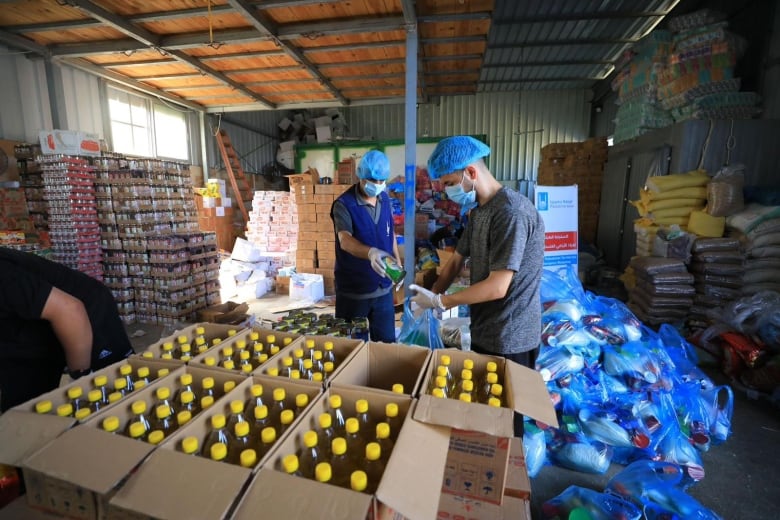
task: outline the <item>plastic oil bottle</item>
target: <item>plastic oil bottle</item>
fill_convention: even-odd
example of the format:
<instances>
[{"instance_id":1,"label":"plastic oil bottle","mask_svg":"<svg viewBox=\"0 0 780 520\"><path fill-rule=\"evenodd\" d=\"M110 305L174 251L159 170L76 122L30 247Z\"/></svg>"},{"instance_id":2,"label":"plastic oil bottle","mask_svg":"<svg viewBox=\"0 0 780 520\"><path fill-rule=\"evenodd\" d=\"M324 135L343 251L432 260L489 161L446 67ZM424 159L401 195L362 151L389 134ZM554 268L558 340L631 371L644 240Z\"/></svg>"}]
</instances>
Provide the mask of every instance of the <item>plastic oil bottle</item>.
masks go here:
<instances>
[{"instance_id":1,"label":"plastic oil bottle","mask_svg":"<svg viewBox=\"0 0 780 520\"><path fill-rule=\"evenodd\" d=\"M331 482L335 485L342 487L349 488L349 482L350 476L354 469L354 463L347 451L347 442L345 438L341 437L336 437L332 442L331 452L332 450L331 467L333 473Z\"/></svg>"},{"instance_id":2,"label":"plastic oil bottle","mask_svg":"<svg viewBox=\"0 0 780 520\"><path fill-rule=\"evenodd\" d=\"M253 384L250 388L250 395L249 399L245 402L245 410L254 410L256 407L265 405L263 397L264 392L264 388L262 384L256 383L258 384Z\"/></svg>"},{"instance_id":3,"label":"plastic oil bottle","mask_svg":"<svg viewBox=\"0 0 780 520\"><path fill-rule=\"evenodd\" d=\"M321 413L318 417L319 432L318 433L318 445L320 454L323 460L329 460L332 456L332 442L336 437L335 432L332 427L332 416L327 413Z\"/></svg>"},{"instance_id":4,"label":"plastic oil bottle","mask_svg":"<svg viewBox=\"0 0 780 520\"><path fill-rule=\"evenodd\" d=\"M257 451L258 453L258 457L261 458L272 449L273 446L276 441L277 437L275 428L272 426L270 426L265 428L261 431L260 440Z\"/></svg>"},{"instance_id":5,"label":"plastic oil bottle","mask_svg":"<svg viewBox=\"0 0 780 520\"><path fill-rule=\"evenodd\" d=\"M491 396L491 388L493 384L497 384L498 378L496 372L492 372L488 371L485 377L485 381L477 390L477 402L484 404L487 404L489 399Z\"/></svg>"},{"instance_id":6,"label":"plastic oil bottle","mask_svg":"<svg viewBox=\"0 0 780 520\"><path fill-rule=\"evenodd\" d=\"M250 428L252 437L259 438L262 431L265 427L270 426L270 422L268 416L268 408L264 405L254 407L253 411L254 421Z\"/></svg>"},{"instance_id":7,"label":"plastic oil bottle","mask_svg":"<svg viewBox=\"0 0 780 520\"><path fill-rule=\"evenodd\" d=\"M367 476L368 481L366 491L372 494L376 491L385 468L385 464L382 458L381 448L379 444L375 442L371 442L366 445L364 450L365 456L362 466Z\"/></svg>"},{"instance_id":8,"label":"plastic oil bottle","mask_svg":"<svg viewBox=\"0 0 780 520\"><path fill-rule=\"evenodd\" d=\"M329 403L331 411L330 412L332 419L332 427L337 438L338 437L346 437L346 420L342 410L342 399L340 395L331 395L329 399Z\"/></svg>"},{"instance_id":9,"label":"plastic oil bottle","mask_svg":"<svg viewBox=\"0 0 780 520\"><path fill-rule=\"evenodd\" d=\"M179 402L178 409L181 411L187 411L194 416L198 411L198 406L195 400L195 394L191 391L184 391L179 396Z\"/></svg>"},{"instance_id":10,"label":"plastic oil bottle","mask_svg":"<svg viewBox=\"0 0 780 520\"><path fill-rule=\"evenodd\" d=\"M67 395L74 410L74 413L79 410L83 408L89 408L89 404L87 400L83 396L83 391L81 387L77 386L73 386L67 390Z\"/></svg>"},{"instance_id":11,"label":"plastic oil bottle","mask_svg":"<svg viewBox=\"0 0 780 520\"><path fill-rule=\"evenodd\" d=\"M136 400L131 405L131 409L133 416L128 423L127 432L130 435L130 429L134 423L138 422L144 426L144 434L151 430L150 421L147 412L147 406L145 401L141 400Z\"/></svg>"},{"instance_id":12,"label":"plastic oil bottle","mask_svg":"<svg viewBox=\"0 0 780 520\"><path fill-rule=\"evenodd\" d=\"M167 436L175 430L177 426L170 407L162 403L155 408L155 420L152 426L154 430L162 431L165 436Z\"/></svg>"},{"instance_id":13,"label":"plastic oil bottle","mask_svg":"<svg viewBox=\"0 0 780 520\"><path fill-rule=\"evenodd\" d=\"M345 421L347 450L354 459L355 466L359 465L365 450L366 442L360 429L360 423L356 418L351 417Z\"/></svg>"},{"instance_id":14,"label":"plastic oil bottle","mask_svg":"<svg viewBox=\"0 0 780 520\"><path fill-rule=\"evenodd\" d=\"M120 377L126 381L126 391L130 392L134 391L133 368L132 366L126 363L127 364L120 365L119 369Z\"/></svg>"},{"instance_id":15,"label":"plastic oil bottle","mask_svg":"<svg viewBox=\"0 0 780 520\"><path fill-rule=\"evenodd\" d=\"M301 475L312 480L315 476L315 469L318 463L322 461L318 447L319 439L316 431L310 430L303 434L303 447L298 457Z\"/></svg>"},{"instance_id":16,"label":"plastic oil bottle","mask_svg":"<svg viewBox=\"0 0 780 520\"><path fill-rule=\"evenodd\" d=\"M105 404L108 402L107 397L109 392L108 385L108 379L106 375L100 375L96 376L93 380L94 389L99 390L101 394L100 400L101 404Z\"/></svg>"},{"instance_id":17,"label":"plastic oil bottle","mask_svg":"<svg viewBox=\"0 0 780 520\"><path fill-rule=\"evenodd\" d=\"M385 422L377 423L375 430L376 432L376 438L375 442L380 446L381 450L382 458L386 465L395 443L390 437L390 428L389 424Z\"/></svg>"},{"instance_id":18,"label":"plastic oil bottle","mask_svg":"<svg viewBox=\"0 0 780 520\"><path fill-rule=\"evenodd\" d=\"M214 399L218 398L217 397L215 389L215 382L213 377L208 376L201 379L201 391L200 393L201 399L206 396L210 396Z\"/></svg>"},{"instance_id":19,"label":"plastic oil bottle","mask_svg":"<svg viewBox=\"0 0 780 520\"><path fill-rule=\"evenodd\" d=\"M88 409L93 413L99 411L104 405L103 395L100 389L93 389L88 392L87 396L88 404L89 402Z\"/></svg>"},{"instance_id":20,"label":"plastic oil bottle","mask_svg":"<svg viewBox=\"0 0 780 520\"><path fill-rule=\"evenodd\" d=\"M229 447L228 462L239 465L241 461L241 454L243 451L252 447L252 443L250 437L250 426L248 422L240 422L235 424L234 429L234 436Z\"/></svg>"},{"instance_id":21,"label":"plastic oil bottle","mask_svg":"<svg viewBox=\"0 0 780 520\"><path fill-rule=\"evenodd\" d=\"M309 398L308 394L304 393L298 393L295 397L295 402L296 406L295 411L295 416L301 416L303 412L309 404Z\"/></svg>"},{"instance_id":22,"label":"plastic oil bottle","mask_svg":"<svg viewBox=\"0 0 780 520\"><path fill-rule=\"evenodd\" d=\"M368 482L368 477L365 471L357 470L353 471L350 477L350 486L353 491L360 492L367 492Z\"/></svg>"},{"instance_id":23,"label":"plastic oil bottle","mask_svg":"<svg viewBox=\"0 0 780 520\"><path fill-rule=\"evenodd\" d=\"M183 439L181 443L182 452L189 455L195 455L199 454L199 442L197 437L193 436L188 436Z\"/></svg>"},{"instance_id":24,"label":"plastic oil bottle","mask_svg":"<svg viewBox=\"0 0 780 520\"><path fill-rule=\"evenodd\" d=\"M234 431L236 424L243 422L249 422L244 413L244 402L240 400L234 400L230 402L230 407L231 413L227 421L227 427L229 431Z\"/></svg>"},{"instance_id":25,"label":"plastic oil bottle","mask_svg":"<svg viewBox=\"0 0 780 520\"><path fill-rule=\"evenodd\" d=\"M162 386L157 388L155 394L157 400L154 406L156 415L156 408L162 405L167 406L170 410L170 415L173 416L176 410L171 399L171 394L170 389L166 386Z\"/></svg>"},{"instance_id":26,"label":"plastic oil bottle","mask_svg":"<svg viewBox=\"0 0 780 520\"><path fill-rule=\"evenodd\" d=\"M204 453L209 453L213 444L222 443L227 447L231 442L233 436L226 427L226 417L222 414L215 414L210 418L211 426L211 430L208 434L203 446Z\"/></svg>"},{"instance_id":27,"label":"plastic oil bottle","mask_svg":"<svg viewBox=\"0 0 780 520\"><path fill-rule=\"evenodd\" d=\"M389 425L391 438L394 442L397 437L404 419L400 414L398 404L396 403L387 403L385 407L385 422Z\"/></svg>"},{"instance_id":28,"label":"plastic oil bottle","mask_svg":"<svg viewBox=\"0 0 780 520\"><path fill-rule=\"evenodd\" d=\"M369 411L369 402L365 399L360 399L355 402L356 415L355 417L359 424L359 429L364 438L365 442L369 442L373 440L376 424Z\"/></svg>"},{"instance_id":29,"label":"plastic oil bottle","mask_svg":"<svg viewBox=\"0 0 780 520\"><path fill-rule=\"evenodd\" d=\"M273 400L269 412L270 423L277 428L281 425L280 415L286 408L286 389L279 387L273 389Z\"/></svg>"}]
</instances>

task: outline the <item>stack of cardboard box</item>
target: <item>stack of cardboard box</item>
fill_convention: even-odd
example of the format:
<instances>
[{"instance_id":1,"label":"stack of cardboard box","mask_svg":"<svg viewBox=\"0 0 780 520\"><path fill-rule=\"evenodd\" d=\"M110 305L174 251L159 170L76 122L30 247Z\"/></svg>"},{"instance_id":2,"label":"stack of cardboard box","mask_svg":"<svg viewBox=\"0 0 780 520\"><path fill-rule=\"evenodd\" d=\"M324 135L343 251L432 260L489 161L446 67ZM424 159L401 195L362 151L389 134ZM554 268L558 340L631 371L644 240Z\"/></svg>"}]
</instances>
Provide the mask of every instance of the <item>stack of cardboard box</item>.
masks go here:
<instances>
[{"instance_id":1,"label":"stack of cardboard box","mask_svg":"<svg viewBox=\"0 0 780 520\"><path fill-rule=\"evenodd\" d=\"M334 200L352 185L338 184L315 184L311 175L305 174L297 176L290 176L290 182L291 190L294 194L297 207L299 224L298 243L296 255L296 270L300 273L320 274L323 278L325 293L331 295L335 293L335 236L333 224L330 213Z\"/></svg>"},{"instance_id":2,"label":"stack of cardboard box","mask_svg":"<svg viewBox=\"0 0 780 520\"><path fill-rule=\"evenodd\" d=\"M298 239L298 216L293 194L287 192L273 191L255 191L253 199L250 220L247 224L246 239L262 252L285 252L296 247Z\"/></svg>"},{"instance_id":3,"label":"stack of cardboard box","mask_svg":"<svg viewBox=\"0 0 780 520\"><path fill-rule=\"evenodd\" d=\"M589 243L595 242L595 237L598 225L598 220L604 164L607 159L608 146L605 138L593 138L579 143L558 143L550 144L542 148L542 156L538 171L538 184L548 186L555 186L578 185L579 230L580 238Z\"/></svg>"}]
</instances>

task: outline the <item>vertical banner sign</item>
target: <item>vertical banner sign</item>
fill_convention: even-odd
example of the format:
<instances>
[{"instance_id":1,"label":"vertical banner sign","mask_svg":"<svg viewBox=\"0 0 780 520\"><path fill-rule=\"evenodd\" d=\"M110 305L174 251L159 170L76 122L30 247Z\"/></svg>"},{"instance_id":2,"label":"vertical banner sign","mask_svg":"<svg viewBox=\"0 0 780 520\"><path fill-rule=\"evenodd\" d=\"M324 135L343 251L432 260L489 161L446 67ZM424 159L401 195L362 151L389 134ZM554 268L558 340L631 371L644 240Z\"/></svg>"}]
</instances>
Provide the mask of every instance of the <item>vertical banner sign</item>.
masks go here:
<instances>
[{"instance_id":1,"label":"vertical banner sign","mask_svg":"<svg viewBox=\"0 0 780 520\"><path fill-rule=\"evenodd\" d=\"M578 188L576 184L572 186L536 186L535 193L536 207L545 222L545 241L544 268L556 271L572 266L576 274L578 266Z\"/></svg>"}]
</instances>

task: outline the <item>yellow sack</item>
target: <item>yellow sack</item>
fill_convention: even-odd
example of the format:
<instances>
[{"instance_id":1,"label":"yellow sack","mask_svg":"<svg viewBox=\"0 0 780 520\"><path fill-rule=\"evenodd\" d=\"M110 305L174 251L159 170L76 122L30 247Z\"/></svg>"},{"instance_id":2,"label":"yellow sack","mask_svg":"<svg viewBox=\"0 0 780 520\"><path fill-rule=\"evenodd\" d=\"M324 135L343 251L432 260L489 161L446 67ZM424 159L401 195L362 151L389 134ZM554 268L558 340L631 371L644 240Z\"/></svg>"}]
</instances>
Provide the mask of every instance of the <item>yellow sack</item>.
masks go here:
<instances>
[{"instance_id":1,"label":"yellow sack","mask_svg":"<svg viewBox=\"0 0 780 520\"><path fill-rule=\"evenodd\" d=\"M642 217L647 217L649 212L648 208L643 201L639 200L640 201L629 201L630 204L636 208L641 218Z\"/></svg>"},{"instance_id":2,"label":"yellow sack","mask_svg":"<svg viewBox=\"0 0 780 520\"><path fill-rule=\"evenodd\" d=\"M653 176L649 178L646 183L646 187L653 192L660 192L689 187L706 187L710 179L705 170L694 170L690 172L679 174L675 174L664 176Z\"/></svg>"},{"instance_id":3,"label":"yellow sack","mask_svg":"<svg viewBox=\"0 0 780 520\"><path fill-rule=\"evenodd\" d=\"M725 229L726 217L714 217L703 211L695 211L690 214L690 219L688 227L691 233L704 237L718 238L723 236Z\"/></svg>"},{"instance_id":4,"label":"yellow sack","mask_svg":"<svg viewBox=\"0 0 780 520\"><path fill-rule=\"evenodd\" d=\"M700 199L706 199L707 193L707 186L701 187L690 187L674 189L661 192L657 192L646 189L640 190L640 199L647 205L654 201L673 199L691 198Z\"/></svg>"},{"instance_id":5,"label":"yellow sack","mask_svg":"<svg viewBox=\"0 0 780 520\"><path fill-rule=\"evenodd\" d=\"M687 226L689 219L688 215L683 217L668 217L654 218L653 221L657 224L663 226L677 225L682 226Z\"/></svg>"},{"instance_id":6,"label":"yellow sack","mask_svg":"<svg viewBox=\"0 0 780 520\"><path fill-rule=\"evenodd\" d=\"M663 209L650 213L649 217L656 221L661 218L672 217L688 217L692 211L702 210L704 208L703 204L698 206L690 207L680 207Z\"/></svg>"},{"instance_id":7,"label":"yellow sack","mask_svg":"<svg viewBox=\"0 0 780 520\"><path fill-rule=\"evenodd\" d=\"M630 291L634 289L636 285L636 277L633 268L629 266L628 268L627 266L624 272L619 278L623 283L626 289Z\"/></svg>"},{"instance_id":8,"label":"yellow sack","mask_svg":"<svg viewBox=\"0 0 780 520\"><path fill-rule=\"evenodd\" d=\"M634 225L634 229L635 233L639 236L645 236L654 237L657 233L659 226L655 225L650 220L650 224L639 224L637 219Z\"/></svg>"},{"instance_id":9,"label":"yellow sack","mask_svg":"<svg viewBox=\"0 0 780 520\"><path fill-rule=\"evenodd\" d=\"M649 212L653 212L665 209L681 207L704 207L705 203L705 199L693 198L676 198L672 199L653 200L645 206Z\"/></svg>"}]
</instances>

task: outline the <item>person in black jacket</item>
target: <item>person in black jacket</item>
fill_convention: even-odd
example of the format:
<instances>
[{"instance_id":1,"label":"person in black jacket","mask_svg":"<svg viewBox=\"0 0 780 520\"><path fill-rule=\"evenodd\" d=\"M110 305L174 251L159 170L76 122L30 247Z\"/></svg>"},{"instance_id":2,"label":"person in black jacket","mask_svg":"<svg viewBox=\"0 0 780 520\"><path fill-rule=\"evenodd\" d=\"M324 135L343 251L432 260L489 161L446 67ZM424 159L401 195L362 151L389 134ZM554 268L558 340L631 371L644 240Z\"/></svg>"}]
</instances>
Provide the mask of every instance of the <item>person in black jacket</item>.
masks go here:
<instances>
[{"instance_id":1,"label":"person in black jacket","mask_svg":"<svg viewBox=\"0 0 780 520\"><path fill-rule=\"evenodd\" d=\"M37 396L58 386L65 367L72 378L77 378L129 356L133 351L110 290L100 282L82 273L35 255L0 247L0 410L4 411Z\"/></svg>"}]
</instances>

